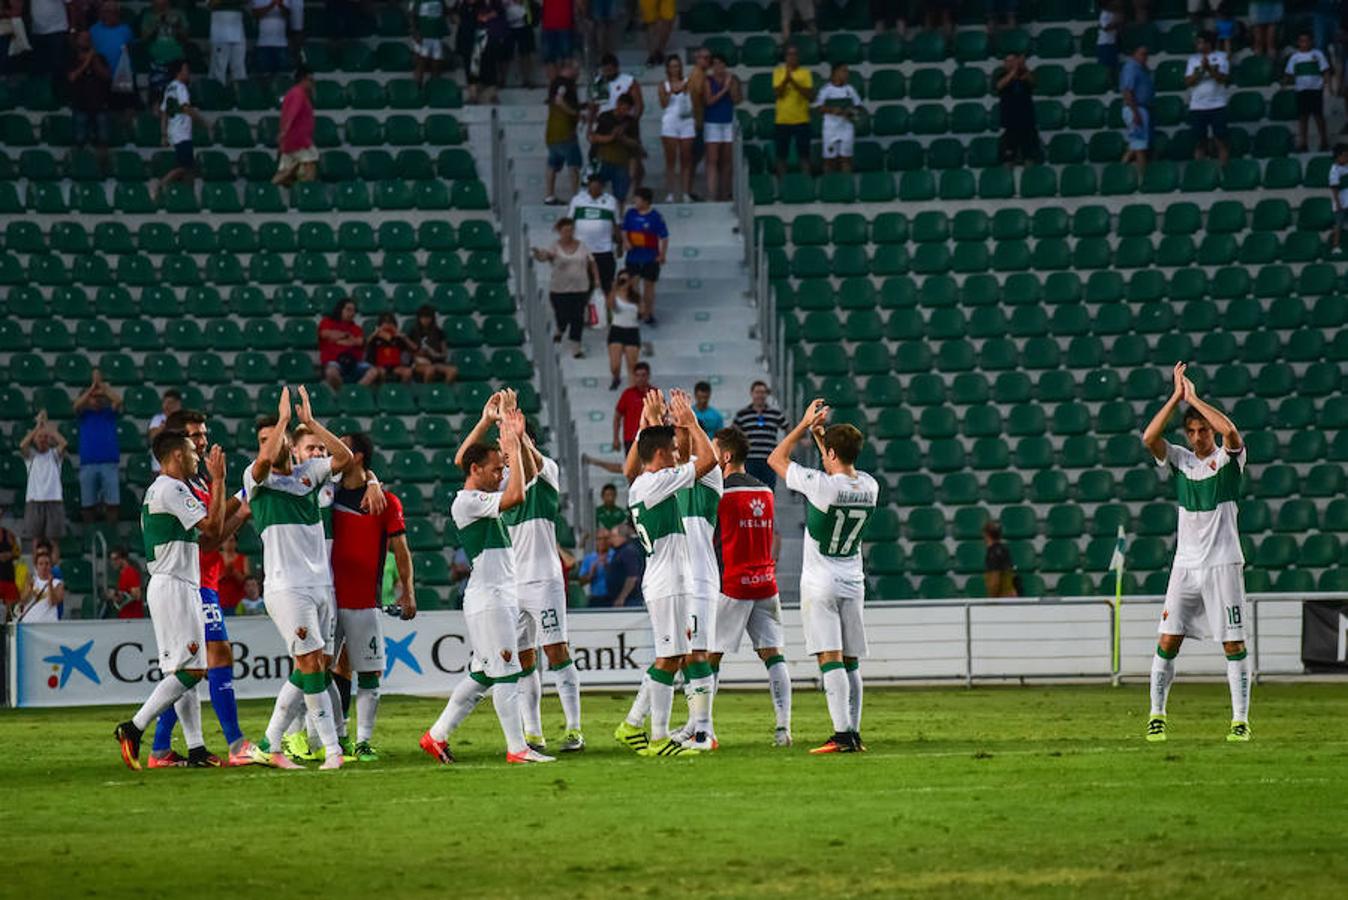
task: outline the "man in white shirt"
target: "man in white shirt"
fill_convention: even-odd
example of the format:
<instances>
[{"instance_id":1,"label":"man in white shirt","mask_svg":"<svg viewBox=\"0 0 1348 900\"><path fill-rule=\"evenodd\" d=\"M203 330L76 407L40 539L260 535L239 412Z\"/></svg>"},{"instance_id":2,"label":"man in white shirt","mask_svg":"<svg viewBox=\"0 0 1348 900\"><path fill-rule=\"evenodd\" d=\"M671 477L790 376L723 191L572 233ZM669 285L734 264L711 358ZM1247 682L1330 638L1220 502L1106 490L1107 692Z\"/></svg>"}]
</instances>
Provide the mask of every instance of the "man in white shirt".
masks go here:
<instances>
[{"instance_id":1,"label":"man in white shirt","mask_svg":"<svg viewBox=\"0 0 1348 900\"><path fill-rule=\"evenodd\" d=\"M1308 121L1314 117L1320 137L1320 151L1329 150L1323 106L1325 77L1333 71L1323 52L1313 46L1313 38L1311 32L1301 32L1297 40L1297 50L1289 56L1285 69L1284 81L1293 82L1298 112L1298 152L1308 152Z\"/></svg>"},{"instance_id":2,"label":"man in white shirt","mask_svg":"<svg viewBox=\"0 0 1348 900\"><path fill-rule=\"evenodd\" d=\"M1225 53L1213 51L1213 35L1204 31L1196 39L1197 52L1189 58L1186 68L1185 81L1190 90L1189 107L1191 128L1195 134L1195 159L1204 159L1209 155L1206 143L1210 134L1216 146L1219 163L1224 167L1229 157L1227 138L1227 86L1230 74L1229 59Z\"/></svg>"},{"instance_id":3,"label":"man in white shirt","mask_svg":"<svg viewBox=\"0 0 1348 900\"><path fill-rule=\"evenodd\" d=\"M302 4L302 0L250 0L252 14L257 21L257 37L254 60L257 74L274 75L285 73L290 69L287 31L290 19L289 6L293 4Z\"/></svg>"},{"instance_id":4,"label":"man in white shirt","mask_svg":"<svg viewBox=\"0 0 1348 900\"><path fill-rule=\"evenodd\" d=\"M67 532L61 480L61 466L68 443L55 427L48 425L45 410L38 413L34 427L21 440L19 449L28 470L23 527L23 535L33 542L35 555L37 542L45 539L51 542L55 556L52 560L53 565L59 562L59 542Z\"/></svg>"},{"instance_id":5,"label":"man in white shirt","mask_svg":"<svg viewBox=\"0 0 1348 900\"><path fill-rule=\"evenodd\" d=\"M228 83L230 78L239 81L247 79L245 62L246 54L246 38L244 30L243 10L246 0L210 0L211 15L209 36L211 47L209 74L211 78L222 83Z\"/></svg>"},{"instance_id":6,"label":"man in white shirt","mask_svg":"<svg viewBox=\"0 0 1348 900\"><path fill-rule=\"evenodd\" d=\"M603 176L596 170L592 170L587 177L586 190L575 195L570 202L567 214L575 223L574 234L589 250L594 259L599 275L600 287L606 295L611 293L616 269L615 242L621 242L617 200L605 190Z\"/></svg>"}]
</instances>

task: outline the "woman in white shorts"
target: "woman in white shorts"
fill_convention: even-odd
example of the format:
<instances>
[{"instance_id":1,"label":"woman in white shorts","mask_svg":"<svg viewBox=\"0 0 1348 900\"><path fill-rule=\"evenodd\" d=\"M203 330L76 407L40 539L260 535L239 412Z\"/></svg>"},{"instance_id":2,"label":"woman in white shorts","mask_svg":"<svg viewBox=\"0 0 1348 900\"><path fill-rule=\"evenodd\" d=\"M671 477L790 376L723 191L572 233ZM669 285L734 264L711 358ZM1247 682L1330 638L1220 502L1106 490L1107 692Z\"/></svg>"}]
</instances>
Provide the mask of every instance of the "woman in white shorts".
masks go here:
<instances>
[{"instance_id":1,"label":"woman in white shorts","mask_svg":"<svg viewBox=\"0 0 1348 900\"><path fill-rule=\"evenodd\" d=\"M665 202L675 202L674 187L678 184L684 201L688 201L691 190L693 145L695 134L695 123L692 99L689 93L681 59L676 55L670 55L666 62L666 79L659 85L658 94L662 109L661 136L665 159L665 184L667 192Z\"/></svg>"},{"instance_id":2,"label":"woman in white shorts","mask_svg":"<svg viewBox=\"0 0 1348 900\"><path fill-rule=\"evenodd\" d=\"M711 72L704 81L703 135L706 153L706 165L709 201L722 201L730 199L732 177L735 106L742 99L739 80L729 71L726 59L721 54L713 54Z\"/></svg>"}]
</instances>

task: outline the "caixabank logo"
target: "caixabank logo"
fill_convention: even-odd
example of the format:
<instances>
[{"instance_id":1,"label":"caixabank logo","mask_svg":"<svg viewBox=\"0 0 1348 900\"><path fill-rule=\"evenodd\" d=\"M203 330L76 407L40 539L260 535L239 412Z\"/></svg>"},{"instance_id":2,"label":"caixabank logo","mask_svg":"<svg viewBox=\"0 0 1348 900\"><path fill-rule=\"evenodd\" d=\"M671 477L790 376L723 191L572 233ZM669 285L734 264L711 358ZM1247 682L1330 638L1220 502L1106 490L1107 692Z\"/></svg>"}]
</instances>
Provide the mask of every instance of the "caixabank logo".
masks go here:
<instances>
[{"instance_id":1,"label":"caixabank logo","mask_svg":"<svg viewBox=\"0 0 1348 900\"><path fill-rule=\"evenodd\" d=\"M79 675L97 685L102 684L99 675L88 658L95 642L91 639L78 647L73 648L63 644L59 645L58 652L44 657L42 661L51 666L51 673L46 680L47 688L55 690L63 690L74 675Z\"/></svg>"}]
</instances>

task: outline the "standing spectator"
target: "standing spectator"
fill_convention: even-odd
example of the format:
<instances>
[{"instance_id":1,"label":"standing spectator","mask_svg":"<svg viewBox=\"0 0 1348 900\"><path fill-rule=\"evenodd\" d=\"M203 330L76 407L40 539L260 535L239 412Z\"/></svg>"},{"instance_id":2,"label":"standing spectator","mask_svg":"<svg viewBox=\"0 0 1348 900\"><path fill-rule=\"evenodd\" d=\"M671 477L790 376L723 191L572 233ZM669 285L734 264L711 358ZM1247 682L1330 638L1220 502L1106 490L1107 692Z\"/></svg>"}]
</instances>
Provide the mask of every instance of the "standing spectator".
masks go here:
<instances>
[{"instance_id":1,"label":"standing spectator","mask_svg":"<svg viewBox=\"0 0 1348 900\"><path fill-rule=\"evenodd\" d=\"M606 603L609 595L606 574L611 552L609 545L609 533L607 528L599 527L595 533L595 547L581 559L578 577L579 583L585 586L591 602L595 604Z\"/></svg>"},{"instance_id":2,"label":"standing spectator","mask_svg":"<svg viewBox=\"0 0 1348 900\"><path fill-rule=\"evenodd\" d=\"M473 15L473 42L470 56L466 65L469 88L469 103L496 103L498 89L504 84L505 57L508 43L508 28L499 0L466 0Z\"/></svg>"},{"instance_id":3,"label":"standing spectator","mask_svg":"<svg viewBox=\"0 0 1348 900\"><path fill-rule=\"evenodd\" d=\"M713 389L708 381L698 381L694 387L694 400L693 411L701 427L709 436L713 436L724 427L724 419L720 411L709 405Z\"/></svg>"},{"instance_id":4,"label":"standing spectator","mask_svg":"<svg viewBox=\"0 0 1348 900\"><path fill-rule=\"evenodd\" d=\"M564 216L556 222L557 241L549 248L533 248L534 259L551 264L549 290L556 323L554 343L560 342L564 333L570 339L573 358L583 358L582 338L591 283L599 282L598 270L589 249L575 237L575 221Z\"/></svg>"},{"instance_id":5,"label":"standing spectator","mask_svg":"<svg viewBox=\"0 0 1348 900\"><path fill-rule=\"evenodd\" d=\"M650 382L650 365L643 361L636 364L632 369L630 385L621 393L616 405L613 421L612 447L614 451L628 452L639 431L647 392L654 389Z\"/></svg>"},{"instance_id":6,"label":"standing spectator","mask_svg":"<svg viewBox=\"0 0 1348 900\"><path fill-rule=\"evenodd\" d=\"M287 35L291 58L297 65L303 58L303 51L305 40L305 13L303 0L295 0L287 5L288 14Z\"/></svg>"},{"instance_id":7,"label":"standing spectator","mask_svg":"<svg viewBox=\"0 0 1348 900\"><path fill-rule=\"evenodd\" d=\"M414 376L420 383L438 380L449 384L457 379L457 367L450 363L448 345L443 329L438 325L434 308L427 303L418 309L416 321L408 332L408 337L416 347L412 357Z\"/></svg>"},{"instance_id":8,"label":"standing spectator","mask_svg":"<svg viewBox=\"0 0 1348 900\"><path fill-rule=\"evenodd\" d=\"M122 407L122 398L103 382L100 370L94 369L92 382L73 403L79 429L79 478L81 493L82 518L87 523L93 522L100 505L105 521L116 524L120 509L119 463L120 457L117 429L118 416Z\"/></svg>"},{"instance_id":9,"label":"standing spectator","mask_svg":"<svg viewBox=\"0 0 1348 900\"><path fill-rule=\"evenodd\" d=\"M703 132L705 108L707 77L711 69L711 53L704 47L698 46L691 51L692 63L689 73L687 90L693 106L694 132L691 171L695 175L705 156L705 144ZM690 193L690 200L700 201L700 197Z\"/></svg>"},{"instance_id":10,"label":"standing spectator","mask_svg":"<svg viewBox=\"0 0 1348 900\"><path fill-rule=\"evenodd\" d=\"M776 474L768 464L768 458L777 445L779 434L789 429L783 412L767 404L770 392L767 384L760 380L751 384L751 403L737 412L731 423L744 433L749 443L749 452L746 461L746 471L775 490L777 479Z\"/></svg>"},{"instance_id":11,"label":"standing spectator","mask_svg":"<svg viewBox=\"0 0 1348 900\"><path fill-rule=\"evenodd\" d=\"M251 562L247 556L239 552L236 535L230 535L220 547L221 567L218 593L221 608L228 614L232 614L244 596L246 580L251 576Z\"/></svg>"},{"instance_id":12,"label":"standing spectator","mask_svg":"<svg viewBox=\"0 0 1348 900\"><path fill-rule=\"evenodd\" d=\"M1216 145L1220 164L1224 167L1228 159L1227 94L1226 85L1229 79L1229 61L1227 55L1213 50L1213 34L1206 32L1199 35L1196 40L1197 53L1189 58L1186 68L1186 83L1190 88L1189 110L1191 127L1195 135L1195 159L1204 159L1210 154L1206 145L1209 133Z\"/></svg>"},{"instance_id":13,"label":"standing spectator","mask_svg":"<svg viewBox=\"0 0 1348 900\"><path fill-rule=\"evenodd\" d=\"M692 179L693 147L696 127L690 83L684 76L682 60L672 53L665 62L666 78L658 87L658 97L663 110L661 122L661 139L664 151L666 203L675 202L675 188L677 184L684 202L690 201Z\"/></svg>"},{"instance_id":14,"label":"standing spectator","mask_svg":"<svg viewBox=\"0 0 1348 900\"><path fill-rule=\"evenodd\" d=\"M106 153L110 138L110 99L111 91L110 70L105 60L95 49L89 31L80 31L74 37L75 51L73 61L66 75L68 94L72 110L73 141L76 147L91 144L97 147L100 154Z\"/></svg>"},{"instance_id":15,"label":"standing spectator","mask_svg":"<svg viewBox=\"0 0 1348 900\"><path fill-rule=\"evenodd\" d=\"M631 100L631 108L628 112L626 135L635 144L629 144L630 151L627 163L629 177L636 186L640 186L644 174L643 151L640 132L640 121L644 112L644 98L638 81L634 76L620 71L617 58L610 53L601 60L599 73L591 86L591 97L590 106L592 123L596 123L605 112L617 112L620 97L626 96ZM625 203L627 198L626 192L619 193L615 188L614 192L620 204ZM596 155L597 148L591 146L591 155Z\"/></svg>"},{"instance_id":16,"label":"standing spectator","mask_svg":"<svg viewBox=\"0 0 1348 900\"><path fill-rule=\"evenodd\" d=\"M259 75L277 75L290 70L287 33L289 21L288 3L302 3L302 0L250 0L253 15L257 22L257 37L254 62L254 68Z\"/></svg>"},{"instance_id":17,"label":"standing spectator","mask_svg":"<svg viewBox=\"0 0 1348 900\"><path fill-rule=\"evenodd\" d=\"M644 552L632 538L631 526L623 522L610 532L609 541L613 548L608 564L606 576L610 605L614 607L636 607L644 604L641 586L646 564Z\"/></svg>"},{"instance_id":18,"label":"standing spectator","mask_svg":"<svg viewBox=\"0 0 1348 900\"><path fill-rule=\"evenodd\" d=\"M365 342L363 328L355 322L356 306L352 299L346 298L338 301L331 313L320 320L318 327L319 359L325 381L336 391L345 383L375 384L380 373L363 358Z\"/></svg>"},{"instance_id":19,"label":"standing spectator","mask_svg":"<svg viewBox=\"0 0 1348 900\"><path fill-rule=\"evenodd\" d=\"M628 249L625 262L628 272L641 279L641 315L643 323L652 326L657 324L654 314L655 288L662 266L666 263L669 240L669 232L661 213L652 206L653 194L649 188L637 188L634 197L634 205L626 211L623 221L624 242Z\"/></svg>"},{"instance_id":20,"label":"standing spectator","mask_svg":"<svg viewBox=\"0 0 1348 900\"><path fill-rule=\"evenodd\" d=\"M989 520L983 525L983 538L987 548L985 557L984 580L987 596L994 598L1007 598L1019 596L1019 579L1009 550L1002 540L1002 530L999 523Z\"/></svg>"},{"instance_id":21,"label":"standing spectator","mask_svg":"<svg viewBox=\"0 0 1348 900\"><path fill-rule=\"evenodd\" d=\"M1186 6L1191 26L1196 29L1201 29L1205 15L1209 10L1209 0L1186 0Z\"/></svg>"},{"instance_id":22,"label":"standing spectator","mask_svg":"<svg viewBox=\"0 0 1348 900\"><path fill-rule=\"evenodd\" d=\"M940 29L948 42L953 40L957 20L960 10L960 0L924 0L926 7L926 27L930 29Z\"/></svg>"},{"instance_id":23,"label":"standing spectator","mask_svg":"<svg viewBox=\"0 0 1348 900\"><path fill-rule=\"evenodd\" d=\"M182 11L171 6L169 0L154 0L152 8L144 13L141 22L141 38L146 47L150 60L149 85L149 101L156 106L162 93L177 72L179 63L184 57L186 43L189 39L187 20Z\"/></svg>"},{"instance_id":24,"label":"standing spectator","mask_svg":"<svg viewBox=\"0 0 1348 900\"><path fill-rule=\"evenodd\" d=\"M715 53L711 59L711 69L706 78L704 90L703 137L706 149L706 172L709 200L716 202L730 199L733 180L733 148L736 105L743 99L739 79L729 70L725 56Z\"/></svg>"},{"instance_id":25,"label":"standing spectator","mask_svg":"<svg viewBox=\"0 0 1348 900\"><path fill-rule=\"evenodd\" d=\"M604 178L598 171L592 171L587 175L586 190L575 195L570 202L567 214L575 223L576 236L586 245L594 259L598 275L598 286L607 295L612 292L616 267L615 242L620 241L618 214L618 203L613 195L604 191Z\"/></svg>"},{"instance_id":26,"label":"standing spectator","mask_svg":"<svg viewBox=\"0 0 1348 900\"><path fill-rule=\"evenodd\" d=\"M409 28L414 56L414 78L418 85L422 85L427 77L435 77L440 74L446 52L449 9L443 0L412 0L409 11ZM473 33L470 25L467 33Z\"/></svg>"},{"instance_id":27,"label":"standing spectator","mask_svg":"<svg viewBox=\"0 0 1348 900\"><path fill-rule=\"evenodd\" d=\"M0 0L0 78L19 73L28 63L32 47L28 40L28 31L24 19L25 0ZM0 623L5 620L5 608L0 607Z\"/></svg>"},{"instance_id":28,"label":"standing spectator","mask_svg":"<svg viewBox=\"0 0 1348 900\"><path fill-rule=\"evenodd\" d=\"M1312 33L1303 31L1297 37L1297 50L1289 56L1285 69L1285 80L1294 84L1298 113L1298 152L1308 152L1309 120L1314 118L1320 137L1320 152L1327 152L1329 148L1323 106L1325 79L1331 68L1324 54L1312 44Z\"/></svg>"},{"instance_id":29,"label":"standing spectator","mask_svg":"<svg viewBox=\"0 0 1348 900\"><path fill-rule=\"evenodd\" d=\"M774 127L774 147L778 177L785 175L790 148L795 145L801 172L810 173L810 144L811 140L810 107L815 95L812 72L800 66L798 48L789 44L785 49L784 62L773 70L772 83L775 94Z\"/></svg>"},{"instance_id":30,"label":"standing spectator","mask_svg":"<svg viewBox=\"0 0 1348 900\"><path fill-rule=\"evenodd\" d=\"M109 96L109 109L122 110L135 108L140 102L136 93L132 64L128 48L135 39L134 31L121 20L120 5L114 0L106 0L99 9L99 20L90 27L89 33L92 44L106 63L111 76L111 92Z\"/></svg>"},{"instance_id":31,"label":"standing spectator","mask_svg":"<svg viewBox=\"0 0 1348 900\"><path fill-rule=\"evenodd\" d=\"M1121 0L1103 0L1098 19L1098 31L1096 45L1097 62L1109 69L1111 75L1117 72L1119 57L1119 38L1124 22Z\"/></svg>"},{"instance_id":32,"label":"standing spectator","mask_svg":"<svg viewBox=\"0 0 1348 900\"><path fill-rule=\"evenodd\" d=\"M1341 144L1336 147L1334 162L1329 171L1328 184L1330 188L1334 213L1334 225L1331 237L1332 249L1337 252L1340 248L1342 231L1348 223L1348 144Z\"/></svg>"},{"instance_id":33,"label":"standing spectator","mask_svg":"<svg viewBox=\"0 0 1348 900\"><path fill-rule=\"evenodd\" d=\"M575 0L543 0L541 18L541 53L545 77L550 83L559 76L565 67L570 66L573 89L575 84L574 55L574 34L576 26L576 9ZM572 105L578 110L579 102Z\"/></svg>"},{"instance_id":34,"label":"standing spectator","mask_svg":"<svg viewBox=\"0 0 1348 900\"><path fill-rule=\"evenodd\" d=\"M618 97L615 109L600 114L589 134L589 141L598 160L601 177L611 186L612 193L620 206L626 203L632 181L633 164L644 153L639 136L638 123L634 113L634 105L627 93Z\"/></svg>"},{"instance_id":35,"label":"standing spectator","mask_svg":"<svg viewBox=\"0 0 1348 900\"><path fill-rule=\"evenodd\" d=\"M1217 9L1214 21L1214 28L1217 45L1216 49L1230 56L1234 51L1234 44L1239 26L1229 3L1224 0Z\"/></svg>"},{"instance_id":36,"label":"standing spectator","mask_svg":"<svg viewBox=\"0 0 1348 900\"><path fill-rule=\"evenodd\" d=\"M1008 30L1015 30L1018 26L1017 17L1019 4L1019 0L991 0L988 6L987 29L990 34L994 34L1003 27ZM877 0L872 0L872 10L875 6Z\"/></svg>"},{"instance_id":37,"label":"standing spectator","mask_svg":"<svg viewBox=\"0 0 1348 900\"><path fill-rule=\"evenodd\" d=\"M601 57L612 53L616 44L617 19L619 12L619 0L579 0L577 7L577 16L582 21L584 44Z\"/></svg>"},{"instance_id":38,"label":"standing spectator","mask_svg":"<svg viewBox=\"0 0 1348 900\"><path fill-rule=\"evenodd\" d=\"M849 67L844 63L834 63L831 69L830 80L818 91L816 103L822 112L822 151L825 172L841 171L851 173L855 134L854 118L861 109L861 99L855 88L849 83Z\"/></svg>"},{"instance_id":39,"label":"standing spectator","mask_svg":"<svg viewBox=\"0 0 1348 900\"><path fill-rule=\"evenodd\" d=\"M1123 161L1136 163L1140 177L1144 175L1148 161L1152 137L1152 124L1151 109L1155 96L1154 78L1148 66L1149 51L1145 45L1139 45L1124 62L1120 75L1120 91L1123 103L1121 112L1124 125L1127 150Z\"/></svg>"},{"instance_id":40,"label":"standing spectator","mask_svg":"<svg viewBox=\"0 0 1348 900\"><path fill-rule=\"evenodd\" d=\"M659 66L665 57L665 52L673 27L676 11L676 0L639 0L642 21L646 27L648 54L646 62L647 66ZM813 0L796 0L796 2L811 3Z\"/></svg>"},{"instance_id":41,"label":"standing spectator","mask_svg":"<svg viewBox=\"0 0 1348 900\"><path fill-rule=\"evenodd\" d=\"M20 598L18 570L21 553L21 547L18 537L0 525L0 624L8 621L10 612Z\"/></svg>"},{"instance_id":42,"label":"standing spectator","mask_svg":"<svg viewBox=\"0 0 1348 900\"><path fill-rule=\"evenodd\" d=\"M1008 166L1042 158L1042 153L1033 98L1035 78L1027 66L1023 55L1013 53L1006 56L1003 73L996 85L999 101L1000 120L1003 130L1000 140L1002 159Z\"/></svg>"},{"instance_id":43,"label":"standing spectator","mask_svg":"<svg viewBox=\"0 0 1348 900\"><path fill-rule=\"evenodd\" d=\"M172 147L174 154L174 168L165 174L158 188L171 183L185 182L190 186L194 179L196 170L193 137L193 122L199 123L205 129L206 123L192 103L188 86L190 75L190 64L185 59L179 62L175 78L166 87L161 101L160 114L163 146Z\"/></svg>"},{"instance_id":44,"label":"standing spectator","mask_svg":"<svg viewBox=\"0 0 1348 900\"><path fill-rule=\"evenodd\" d=\"M640 299L636 289L636 278L626 271L617 274L612 291L605 297L610 322L607 337L607 346L611 376L610 391L619 388L622 362L625 357L629 376L633 375L638 362L641 346L640 323Z\"/></svg>"},{"instance_id":45,"label":"standing spectator","mask_svg":"<svg viewBox=\"0 0 1348 900\"><path fill-rule=\"evenodd\" d=\"M505 17L508 30L506 55L507 65L509 59L517 60L521 87L533 88L533 66L536 49L534 11L532 7L533 0L503 0ZM502 81L504 82L506 73L503 68Z\"/></svg>"},{"instance_id":46,"label":"standing spectator","mask_svg":"<svg viewBox=\"0 0 1348 900\"><path fill-rule=\"evenodd\" d=\"M792 31L793 19L799 18L805 31L809 33L817 42L819 38L819 33L816 23L815 5L814 0L783 0L780 4L781 26L781 40L784 45L789 42Z\"/></svg>"},{"instance_id":47,"label":"standing spectator","mask_svg":"<svg viewBox=\"0 0 1348 900\"><path fill-rule=\"evenodd\" d=\"M29 39L32 49L30 56L32 75L37 76L48 76L54 80L67 72L68 34L72 26L65 0L29 0L30 26L28 30Z\"/></svg>"},{"instance_id":48,"label":"standing spectator","mask_svg":"<svg viewBox=\"0 0 1348 900\"><path fill-rule=\"evenodd\" d=\"M579 190L579 177L582 158L577 135L581 109L576 78L577 72L575 61L565 58L556 67L548 88L548 111L545 129L545 142L547 149L547 166L545 172L545 190L544 205L559 205L563 202L556 197L556 178L565 167L571 170L571 185L569 196L574 196ZM544 33L545 59L548 43L546 27Z\"/></svg>"},{"instance_id":49,"label":"standing spectator","mask_svg":"<svg viewBox=\"0 0 1348 900\"><path fill-rule=\"evenodd\" d=\"M245 61L246 55L246 39L244 28L243 11L248 0L208 0L211 11L209 36L211 48L211 58L208 76L221 83L226 83L231 79L243 82L247 77Z\"/></svg>"},{"instance_id":50,"label":"standing spectator","mask_svg":"<svg viewBox=\"0 0 1348 900\"><path fill-rule=\"evenodd\" d=\"M277 170L272 183L281 186L288 186L295 181L313 181L317 176L318 153L313 141L315 117L312 99L314 81L312 71L302 66L295 72L295 82L282 99L278 140L279 158Z\"/></svg>"},{"instance_id":51,"label":"standing spectator","mask_svg":"<svg viewBox=\"0 0 1348 900\"><path fill-rule=\"evenodd\" d=\"M600 505L596 507L594 517L597 529L604 531L610 531L627 521L628 515L627 509L617 505L617 487L611 483L606 483L601 488Z\"/></svg>"},{"instance_id":52,"label":"standing spectator","mask_svg":"<svg viewBox=\"0 0 1348 900\"><path fill-rule=\"evenodd\" d=\"M1284 17L1284 2L1263 2L1252 0L1249 5L1249 19L1252 35L1252 50L1255 56L1262 55L1275 60L1279 54L1278 28Z\"/></svg>"},{"instance_id":53,"label":"standing spectator","mask_svg":"<svg viewBox=\"0 0 1348 900\"><path fill-rule=\"evenodd\" d=\"M19 444L19 451L24 460L27 472L23 534L35 546L38 541L49 540L55 548L67 532L67 527L61 478L61 469L68 443L57 429L50 425L43 409L36 417L34 428L27 433Z\"/></svg>"},{"instance_id":54,"label":"standing spectator","mask_svg":"<svg viewBox=\"0 0 1348 900\"><path fill-rule=\"evenodd\" d=\"M155 438L163 429L168 416L182 409L182 402L181 393L175 389L167 389L161 399L161 411L157 412L150 420L147 431L147 446L152 446ZM157 459L150 453L150 466L152 473L158 474L160 470L160 465Z\"/></svg>"},{"instance_id":55,"label":"standing spectator","mask_svg":"<svg viewBox=\"0 0 1348 900\"><path fill-rule=\"evenodd\" d=\"M65 595L65 583L54 573L51 554L45 550L40 550L34 556L34 567L23 590L17 609L16 621L28 624L56 622L61 620L61 608Z\"/></svg>"},{"instance_id":56,"label":"standing spectator","mask_svg":"<svg viewBox=\"0 0 1348 900\"><path fill-rule=\"evenodd\" d=\"M415 344L405 335L400 332L394 314L387 312L379 315L377 328L366 338L366 360L372 367L371 372L377 373L377 380L382 381L394 379L406 383L412 380L413 370L407 363L409 356L417 349Z\"/></svg>"},{"instance_id":57,"label":"standing spectator","mask_svg":"<svg viewBox=\"0 0 1348 900\"><path fill-rule=\"evenodd\" d=\"M110 578L115 579L115 587L105 588L104 600L117 619L139 619L145 616L142 580L141 573L130 560L127 549L123 546L116 546L109 552L108 565Z\"/></svg>"},{"instance_id":58,"label":"standing spectator","mask_svg":"<svg viewBox=\"0 0 1348 900\"><path fill-rule=\"evenodd\" d=\"M870 0L869 5L871 19L875 32L896 31L901 39L906 39L909 20L912 18L912 0Z\"/></svg>"}]
</instances>

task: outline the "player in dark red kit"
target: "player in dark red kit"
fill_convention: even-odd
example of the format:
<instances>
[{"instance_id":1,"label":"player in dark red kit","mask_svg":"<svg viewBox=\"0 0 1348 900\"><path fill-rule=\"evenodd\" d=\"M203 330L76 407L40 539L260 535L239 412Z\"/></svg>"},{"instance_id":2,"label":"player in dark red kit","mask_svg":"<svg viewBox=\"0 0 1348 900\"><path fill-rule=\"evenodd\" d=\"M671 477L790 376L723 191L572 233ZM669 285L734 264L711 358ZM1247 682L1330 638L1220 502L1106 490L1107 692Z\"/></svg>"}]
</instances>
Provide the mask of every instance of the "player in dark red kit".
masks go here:
<instances>
[{"instance_id":1,"label":"player in dark red kit","mask_svg":"<svg viewBox=\"0 0 1348 900\"><path fill-rule=\"evenodd\" d=\"M767 668L776 720L774 743L778 746L791 746L791 685L785 658L780 605L775 574L776 539L774 525L774 498L772 489L744 471L750 444L742 431L732 426L716 432L714 444L723 474L724 488L718 509L718 521L715 544L721 563L722 580L710 660L719 686L719 666L724 653L737 651L746 632Z\"/></svg>"}]
</instances>

